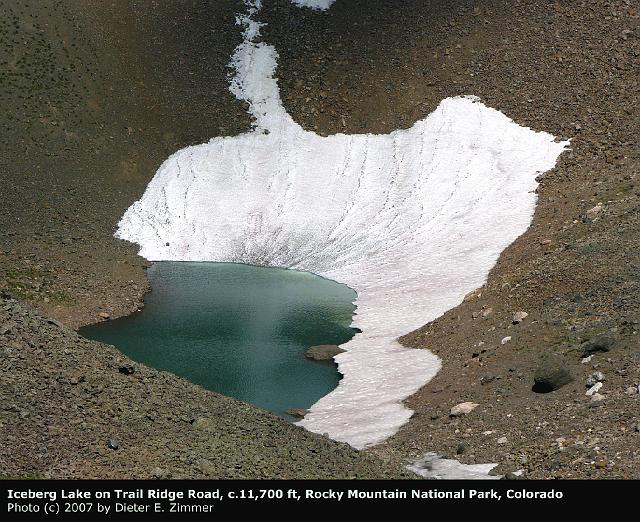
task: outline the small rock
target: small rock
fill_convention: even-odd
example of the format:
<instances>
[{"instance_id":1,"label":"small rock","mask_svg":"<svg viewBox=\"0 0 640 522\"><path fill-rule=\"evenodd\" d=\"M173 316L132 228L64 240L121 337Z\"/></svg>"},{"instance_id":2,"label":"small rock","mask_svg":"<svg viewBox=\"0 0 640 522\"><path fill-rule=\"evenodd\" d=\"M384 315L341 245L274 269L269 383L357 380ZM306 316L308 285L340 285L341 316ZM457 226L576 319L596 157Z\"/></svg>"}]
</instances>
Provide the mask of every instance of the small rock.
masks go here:
<instances>
[{"instance_id":1,"label":"small rock","mask_svg":"<svg viewBox=\"0 0 640 522\"><path fill-rule=\"evenodd\" d=\"M118 450L119 448L119 443L114 439L110 438L107 442L107 447L110 449L114 450Z\"/></svg>"},{"instance_id":2,"label":"small rock","mask_svg":"<svg viewBox=\"0 0 640 522\"><path fill-rule=\"evenodd\" d=\"M606 335L599 335L583 343L581 347L583 351L583 356L586 357L598 352L608 352L616 345L616 341L613 337Z\"/></svg>"},{"instance_id":3,"label":"small rock","mask_svg":"<svg viewBox=\"0 0 640 522\"><path fill-rule=\"evenodd\" d=\"M465 402L457 405L451 408L450 413L450 417L455 417L465 415L469 413L479 406L479 404L471 402Z\"/></svg>"},{"instance_id":4,"label":"small rock","mask_svg":"<svg viewBox=\"0 0 640 522\"><path fill-rule=\"evenodd\" d=\"M163 469L159 467L155 467L151 470L151 474L153 478L158 479L164 479L168 478L168 473L163 470Z\"/></svg>"},{"instance_id":5,"label":"small rock","mask_svg":"<svg viewBox=\"0 0 640 522\"><path fill-rule=\"evenodd\" d=\"M601 457L602 458L598 458L595 462L595 467L598 469L604 469L607 467L608 463L608 459Z\"/></svg>"},{"instance_id":6,"label":"small rock","mask_svg":"<svg viewBox=\"0 0 640 522\"><path fill-rule=\"evenodd\" d=\"M554 391L569 383L573 380L568 366L564 357L550 352L543 360L541 364L534 374L534 382L533 391L537 393L546 393Z\"/></svg>"},{"instance_id":7,"label":"small rock","mask_svg":"<svg viewBox=\"0 0 640 522\"><path fill-rule=\"evenodd\" d=\"M345 352L345 350L340 348L336 345L317 345L309 348L305 353L305 357L315 360L331 360L337 355L341 353Z\"/></svg>"},{"instance_id":8,"label":"small rock","mask_svg":"<svg viewBox=\"0 0 640 522\"><path fill-rule=\"evenodd\" d=\"M512 340L512 337L510 336L505 336L501 341L501 345L504 345Z\"/></svg>"},{"instance_id":9,"label":"small rock","mask_svg":"<svg viewBox=\"0 0 640 522\"><path fill-rule=\"evenodd\" d=\"M216 467L213 462L207 459L202 458L197 461L198 468L206 475L214 475L219 471Z\"/></svg>"},{"instance_id":10,"label":"small rock","mask_svg":"<svg viewBox=\"0 0 640 522\"><path fill-rule=\"evenodd\" d=\"M500 444L504 444L508 442L508 441L507 437L504 437L504 436L497 439L497 443Z\"/></svg>"},{"instance_id":11,"label":"small rock","mask_svg":"<svg viewBox=\"0 0 640 522\"><path fill-rule=\"evenodd\" d=\"M581 361L582 364L585 364L591 361L594 356L595 355L591 355L587 357L584 357Z\"/></svg>"},{"instance_id":12,"label":"small rock","mask_svg":"<svg viewBox=\"0 0 640 522\"><path fill-rule=\"evenodd\" d=\"M526 480L524 476L523 475L522 471L518 471L514 472L507 472L502 478L502 480Z\"/></svg>"},{"instance_id":13,"label":"small rock","mask_svg":"<svg viewBox=\"0 0 640 522\"><path fill-rule=\"evenodd\" d=\"M464 443L460 443L457 448L456 450L456 454L459 455L463 454L464 453L468 450L468 445Z\"/></svg>"},{"instance_id":14,"label":"small rock","mask_svg":"<svg viewBox=\"0 0 640 522\"><path fill-rule=\"evenodd\" d=\"M598 393L594 393L591 397L590 404L589 406L593 408L594 407L598 407L602 405L605 398L604 396Z\"/></svg>"},{"instance_id":15,"label":"small rock","mask_svg":"<svg viewBox=\"0 0 640 522\"><path fill-rule=\"evenodd\" d=\"M465 302L480 298L482 294L482 287L480 287L466 294L463 300Z\"/></svg>"},{"instance_id":16,"label":"small rock","mask_svg":"<svg viewBox=\"0 0 640 522\"><path fill-rule=\"evenodd\" d=\"M53 319L47 319L47 323L51 324L61 329L64 328L62 324L59 322Z\"/></svg>"},{"instance_id":17,"label":"small rock","mask_svg":"<svg viewBox=\"0 0 640 522\"><path fill-rule=\"evenodd\" d=\"M634 395L639 393L639 390L637 386L628 386L625 392L628 395Z\"/></svg>"},{"instance_id":18,"label":"small rock","mask_svg":"<svg viewBox=\"0 0 640 522\"><path fill-rule=\"evenodd\" d=\"M196 429L200 430L205 431L209 430L213 428L215 424L211 419L204 417L198 417L191 422L192 426Z\"/></svg>"},{"instance_id":19,"label":"small rock","mask_svg":"<svg viewBox=\"0 0 640 522\"><path fill-rule=\"evenodd\" d=\"M486 318L487 317L493 313L493 308L490 307L486 309L482 312L482 317Z\"/></svg>"},{"instance_id":20,"label":"small rock","mask_svg":"<svg viewBox=\"0 0 640 522\"><path fill-rule=\"evenodd\" d=\"M110 318L110 314L106 312L99 312L98 315L99 317L104 319L108 319Z\"/></svg>"},{"instance_id":21,"label":"small rock","mask_svg":"<svg viewBox=\"0 0 640 522\"><path fill-rule=\"evenodd\" d=\"M480 379L480 383L481 385L485 385L490 383L498 379L498 377L494 375L488 374L483 376Z\"/></svg>"},{"instance_id":22,"label":"small rock","mask_svg":"<svg viewBox=\"0 0 640 522\"><path fill-rule=\"evenodd\" d=\"M590 209L586 212L586 216L589 220L594 221L597 219L601 212L603 208L603 207L602 203L598 203L598 204Z\"/></svg>"},{"instance_id":23,"label":"small rock","mask_svg":"<svg viewBox=\"0 0 640 522\"><path fill-rule=\"evenodd\" d=\"M298 408L291 408L286 411L287 414L293 417L302 418L308 413L308 409Z\"/></svg>"},{"instance_id":24,"label":"small rock","mask_svg":"<svg viewBox=\"0 0 640 522\"><path fill-rule=\"evenodd\" d=\"M135 372L135 368L132 366L122 366L117 370L122 374L127 375L131 375Z\"/></svg>"},{"instance_id":25,"label":"small rock","mask_svg":"<svg viewBox=\"0 0 640 522\"><path fill-rule=\"evenodd\" d=\"M602 382L597 382L591 387L587 390L585 394L588 396L592 396L598 392L602 387L603 386Z\"/></svg>"},{"instance_id":26,"label":"small rock","mask_svg":"<svg viewBox=\"0 0 640 522\"><path fill-rule=\"evenodd\" d=\"M518 324L522 322L529 315L528 313L523 311L519 311L514 314L512 320L513 324Z\"/></svg>"},{"instance_id":27,"label":"small rock","mask_svg":"<svg viewBox=\"0 0 640 522\"><path fill-rule=\"evenodd\" d=\"M0 327L0 335L4 335L11 331L11 330L17 326L17 325L14 321L10 320L3 323Z\"/></svg>"},{"instance_id":28,"label":"small rock","mask_svg":"<svg viewBox=\"0 0 640 522\"><path fill-rule=\"evenodd\" d=\"M594 386L596 384L601 382L605 380L605 376L602 372L598 371L593 373L588 377L586 382L586 386L590 388Z\"/></svg>"}]
</instances>

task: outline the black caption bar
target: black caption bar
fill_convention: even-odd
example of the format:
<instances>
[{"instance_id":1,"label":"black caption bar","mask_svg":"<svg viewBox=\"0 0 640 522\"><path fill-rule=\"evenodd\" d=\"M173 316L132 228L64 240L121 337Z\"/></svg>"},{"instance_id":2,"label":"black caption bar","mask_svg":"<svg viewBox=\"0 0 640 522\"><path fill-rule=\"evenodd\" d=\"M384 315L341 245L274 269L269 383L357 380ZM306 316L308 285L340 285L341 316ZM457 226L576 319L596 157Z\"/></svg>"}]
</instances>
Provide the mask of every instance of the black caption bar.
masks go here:
<instances>
[{"instance_id":1,"label":"black caption bar","mask_svg":"<svg viewBox=\"0 0 640 522\"><path fill-rule=\"evenodd\" d=\"M0 481L2 500L0 516L10 515L10 520L20 519L22 515L49 518L61 518L79 516L105 519L122 516L152 516L173 517L230 513L237 515L247 509L257 509L264 513L284 507L302 507L327 510L340 510L348 505L359 508L386 506L427 507L435 505L454 507L465 505L471 507L511 508L528 506L547 507L582 507L591 493L615 501L618 506L634 497L631 492L637 488L639 482L538 481L271 481L10 481Z\"/></svg>"}]
</instances>

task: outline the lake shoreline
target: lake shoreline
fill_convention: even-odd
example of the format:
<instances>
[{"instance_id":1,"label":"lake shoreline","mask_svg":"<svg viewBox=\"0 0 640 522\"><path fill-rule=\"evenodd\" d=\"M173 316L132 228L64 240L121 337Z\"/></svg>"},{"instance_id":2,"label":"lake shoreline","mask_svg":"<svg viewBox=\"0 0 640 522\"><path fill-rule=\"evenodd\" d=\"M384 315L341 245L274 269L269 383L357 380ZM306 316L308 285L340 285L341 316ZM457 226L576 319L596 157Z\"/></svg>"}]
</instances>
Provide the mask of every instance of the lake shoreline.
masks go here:
<instances>
[{"instance_id":1,"label":"lake shoreline","mask_svg":"<svg viewBox=\"0 0 640 522\"><path fill-rule=\"evenodd\" d=\"M409 15L380 3L336 2L328 15L290 13L287 1L268 2L266 38L280 51L279 72L285 107L302 126L324 135L339 132L385 132L407 127L430 112L444 96L473 93L524 125L573 139L573 150L542 182L533 226L500 257L483 292L425 328L403 338L405 345L437 349L445 367L434 380L406 402L417 414L392 440L363 453L389 463L406 464L423 451L438 451L468 463L500 461L505 469L524 468L531 478L638 478L637 436L633 426L638 397L624 391L639 379L633 353L638 350L634 327L640 308L631 267L637 265L637 196L630 185L637 182L638 161L628 137L640 134L633 99L637 92L637 12L597 0L587 9L528 0L515 7L486 2L410 5ZM145 265L133 246L110 237L122 212L139 196L162 160L179 148L220 135L239 134L250 127L243 106L226 95L226 60L240 38L232 19L237 6L221 1L217 20L194 14L218 29L221 58L194 44L191 55L214 60L207 75L198 63L182 63L175 51L193 43L161 41L164 60L175 69L160 68L168 93L185 101L196 90L192 112L179 103L160 102L167 107L180 106L190 125L165 117L171 111L143 110L145 97L123 91L97 94L109 106L98 119L104 126L64 124L64 118L47 115L48 151L29 143L29 152L16 148L7 176L2 264L4 290L32 303L56 320L73 327L94 322L102 311L115 318L137 309L146 290ZM4 467L23 474L51 470L53 476L149 477L154 465L177 470L171 476L206 476L193 460L162 460L162 454L144 451L134 463L99 449L101 467L87 469L95 448L102 448L109 426L102 426L88 445L61 446L60 441L87 441L71 422L57 422L52 437L37 427L38 405L20 404L31 417L3 411L3 422L17 430L11 436L25 439L17 454L1 456ZM149 51L125 36L137 28L149 43L162 34L185 34L162 26L158 20L172 20L169 2L158 18L119 3L111 13L97 1L90 17L74 14L79 25L102 35L95 45L106 73L116 69L107 56L123 56L124 86L138 84L137 59ZM584 394L586 377L598 369L579 363L581 341L602 332L617 336L617 350L594 360L607 376L604 405L591 409ZM544 351L567 352L575 383L545 396L531 394L532 377ZM114 355L107 346L83 344L70 334L64 345L83 361L93 353ZM188 432L190 449L204 443L191 438L190 425L177 417L166 438L175 442ZM37 345L48 323L41 316L18 340ZM470 398L481 405L465 417L450 417L448 409ZM63 461L62 465L32 456L43 440ZM171 400L189 384L169 377L161 389ZM229 402L198 393L180 395L190 406L199 407L193 397L212 404ZM75 396L78 384L67 383L69 393L59 400L72 408L86 400ZM237 426L255 423L252 411L238 407ZM307 436L300 438L299 447L338 447ZM42 363L34 358L21 378L33 386L31 370ZM52 12L50 22L76 32L61 16ZM133 109L118 107L128 96L141 106ZM197 458L217 459L215 449L208 447ZM83 139L64 134L77 128L87 129ZM530 316L514 326L513 315L523 310ZM148 97L164 97L151 81ZM55 99L63 115L72 115L71 108ZM19 119L38 121L37 110ZM135 439L130 447L145 448L145 442ZM276 450L266 446L262 454L274 456ZM286 457L280 457L279 466L292 465ZM102 368L108 378L121 374ZM23 308L4 297L3 304ZM186 456L172 445L173 456ZM297 477L314 468L300 467ZM92 37L78 43L81 50ZM236 476L251 472L246 466Z\"/></svg>"},{"instance_id":2,"label":"lake shoreline","mask_svg":"<svg viewBox=\"0 0 640 522\"><path fill-rule=\"evenodd\" d=\"M126 317L81 328L78 333L86 338L115 346L127 356L150 367L171 372L207 389L270 411L292 422L300 420L289 415L288 410L306 410L320 398L335 389L341 377L333 360L324 363L312 362L304 355L308 348L322 344L341 345L357 333L350 326L353 319L355 292L344 285L304 272L228 263L156 261L148 273L153 291L148 294L144 309Z\"/></svg>"}]
</instances>

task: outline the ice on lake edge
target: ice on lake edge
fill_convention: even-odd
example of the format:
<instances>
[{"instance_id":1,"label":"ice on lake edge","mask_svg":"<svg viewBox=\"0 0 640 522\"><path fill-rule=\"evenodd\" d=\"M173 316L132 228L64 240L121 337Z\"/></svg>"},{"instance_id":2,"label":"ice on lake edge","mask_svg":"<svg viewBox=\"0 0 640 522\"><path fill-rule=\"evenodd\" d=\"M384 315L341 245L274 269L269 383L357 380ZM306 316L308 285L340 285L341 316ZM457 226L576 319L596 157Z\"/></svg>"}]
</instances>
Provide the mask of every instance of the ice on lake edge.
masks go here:
<instances>
[{"instance_id":1,"label":"ice on lake edge","mask_svg":"<svg viewBox=\"0 0 640 522\"><path fill-rule=\"evenodd\" d=\"M163 163L142 197L125 212L115 235L140 245L140 255L150 260L171 260L236 262L306 270L348 285L358 293L353 326L363 331L341 347L347 351L335 358L343 378L336 389L312 406L308 415L298 424L360 449L380 442L395 433L413 414L401 402L429 381L440 369L440 360L429 351L403 348L396 338L422 326L458 304L466 293L482 285L501 252L529 227L535 206L536 175L552 168L568 142L556 142L551 134L530 131L470 96L444 99L435 111L409 128L384 135L336 135L324 137L305 130L293 121L282 105L275 73L278 55L273 47L259 41L260 24L255 18L261 2L247 0L248 14L238 17L246 36L230 60L236 71L230 90L237 98L248 101L256 128L239 136L213 138L209 143L180 150Z\"/></svg>"}]
</instances>

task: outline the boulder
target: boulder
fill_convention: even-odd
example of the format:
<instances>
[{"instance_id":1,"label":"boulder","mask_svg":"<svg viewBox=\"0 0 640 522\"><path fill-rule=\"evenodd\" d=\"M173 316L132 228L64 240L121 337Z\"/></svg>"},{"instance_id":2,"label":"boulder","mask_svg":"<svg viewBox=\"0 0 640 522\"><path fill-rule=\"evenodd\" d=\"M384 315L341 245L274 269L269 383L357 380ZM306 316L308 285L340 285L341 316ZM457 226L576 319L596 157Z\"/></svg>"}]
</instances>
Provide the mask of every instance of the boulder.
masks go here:
<instances>
[{"instance_id":1,"label":"boulder","mask_svg":"<svg viewBox=\"0 0 640 522\"><path fill-rule=\"evenodd\" d=\"M346 351L335 345L317 345L309 348L305 353L305 357L315 360L331 360L337 355Z\"/></svg>"},{"instance_id":2,"label":"boulder","mask_svg":"<svg viewBox=\"0 0 640 522\"><path fill-rule=\"evenodd\" d=\"M583 343L581 347L583 351L583 356L588 358L588 356L598 352L607 352L611 350L616 344L616 340L612 337L608 335L599 335Z\"/></svg>"},{"instance_id":3,"label":"boulder","mask_svg":"<svg viewBox=\"0 0 640 522\"><path fill-rule=\"evenodd\" d=\"M573 380L568 366L565 359L560 355L551 353L545 356L534 375L534 382L533 391L539 393L548 393L556 390L567 384Z\"/></svg>"}]
</instances>

